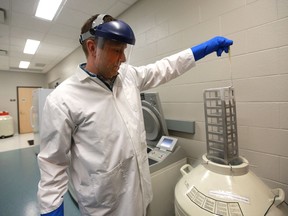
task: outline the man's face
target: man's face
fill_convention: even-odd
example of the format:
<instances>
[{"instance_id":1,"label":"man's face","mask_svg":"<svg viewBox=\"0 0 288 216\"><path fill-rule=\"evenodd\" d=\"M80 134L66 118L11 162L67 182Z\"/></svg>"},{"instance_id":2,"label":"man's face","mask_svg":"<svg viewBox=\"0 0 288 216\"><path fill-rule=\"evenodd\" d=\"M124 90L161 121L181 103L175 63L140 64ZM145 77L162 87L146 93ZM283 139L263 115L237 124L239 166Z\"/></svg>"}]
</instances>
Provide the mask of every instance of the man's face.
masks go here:
<instances>
[{"instance_id":1,"label":"man's face","mask_svg":"<svg viewBox=\"0 0 288 216\"><path fill-rule=\"evenodd\" d=\"M117 75L119 68L121 64L122 63L126 61L126 57L124 52L127 47L127 44L123 43L121 43L109 40L105 40L103 46L97 47L95 62L95 64L98 70L98 74L102 75L104 78L109 79Z\"/></svg>"}]
</instances>

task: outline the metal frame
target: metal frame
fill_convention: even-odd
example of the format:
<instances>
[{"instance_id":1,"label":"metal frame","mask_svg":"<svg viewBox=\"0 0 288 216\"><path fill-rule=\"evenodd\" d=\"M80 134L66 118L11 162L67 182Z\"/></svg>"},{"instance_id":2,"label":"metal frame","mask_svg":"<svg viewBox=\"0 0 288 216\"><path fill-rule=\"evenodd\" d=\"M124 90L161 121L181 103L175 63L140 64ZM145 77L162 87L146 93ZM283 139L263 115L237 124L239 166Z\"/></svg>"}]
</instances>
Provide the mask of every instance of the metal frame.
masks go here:
<instances>
[{"instance_id":1,"label":"metal frame","mask_svg":"<svg viewBox=\"0 0 288 216\"><path fill-rule=\"evenodd\" d=\"M204 90L204 100L206 131L207 158L215 162L226 164L233 164L233 161L239 157L238 146L238 136L237 127L236 110L236 106L234 94L234 89L231 87L225 87L221 88L217 88L209 89Z\"/></svg>"}]
</instances>

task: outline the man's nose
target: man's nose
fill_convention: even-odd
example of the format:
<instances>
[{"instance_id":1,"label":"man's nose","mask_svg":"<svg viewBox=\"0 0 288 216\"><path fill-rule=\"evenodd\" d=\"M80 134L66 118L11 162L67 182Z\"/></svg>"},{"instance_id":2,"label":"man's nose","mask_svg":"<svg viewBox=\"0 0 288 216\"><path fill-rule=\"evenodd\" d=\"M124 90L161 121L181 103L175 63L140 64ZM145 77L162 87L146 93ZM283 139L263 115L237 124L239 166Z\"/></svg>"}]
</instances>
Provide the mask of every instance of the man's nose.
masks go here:
<instances>
[{"instance_id":1,"label":"man's nose","mask_svg":"<svg viewBox=\"0 0 288 216\"><path fill-rule=\"evenodd\" d=\"M126 58L125 53L123 53L120 55L120 59L119 59L121 63L126 62Z\"/></svg>"}]
</instances>

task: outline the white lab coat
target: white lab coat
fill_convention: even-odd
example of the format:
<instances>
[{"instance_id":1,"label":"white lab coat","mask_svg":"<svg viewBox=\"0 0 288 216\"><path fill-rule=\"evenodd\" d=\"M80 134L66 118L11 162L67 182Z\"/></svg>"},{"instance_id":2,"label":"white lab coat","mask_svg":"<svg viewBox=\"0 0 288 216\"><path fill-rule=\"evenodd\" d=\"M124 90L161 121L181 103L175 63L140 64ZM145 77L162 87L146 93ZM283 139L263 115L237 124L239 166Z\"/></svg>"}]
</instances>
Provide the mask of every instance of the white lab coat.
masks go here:
<instances>
[{"instance_id":1,"label":"white lab coat","mask_svg":"<svg viewBox=\"0 0 288 216\"><path fill-rule=\"evenodd\" d=\"M66 171L68 167L76 193L82 215L137 216L146 216L146 209L152 199L152 193L146 145L145 131L140 96L140 92L167 82L187 71L196 64L190 48L179 53L163 59L154 64L138 67L129 67L124 78L120 72L111 91L99 80L90 76L80 68L77 69L76 74L70 77L55 89L47 98L43 113L43 120L41 136L41 145L38 159L41 175L41 179L38 186L38 195L41 213L50 212L59 207L63 200L63 196L67 190L68 177ZM68 156L71 151L71 164Z\"/></svg>"}]
</instances>

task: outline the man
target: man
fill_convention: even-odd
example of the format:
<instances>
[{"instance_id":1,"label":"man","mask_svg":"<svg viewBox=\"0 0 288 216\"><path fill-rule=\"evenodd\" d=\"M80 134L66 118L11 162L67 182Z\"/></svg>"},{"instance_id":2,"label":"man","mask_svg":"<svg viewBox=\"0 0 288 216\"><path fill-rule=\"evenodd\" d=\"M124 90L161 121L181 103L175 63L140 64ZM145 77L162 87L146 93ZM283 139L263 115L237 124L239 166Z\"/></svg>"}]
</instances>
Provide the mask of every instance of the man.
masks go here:
<instances>
[{"instance_id":1,"label":"man","mask_svg":"<svg viewBox=\"0 0 288 216\"><path fill-rule=\"evenodd\" d=\"M163 59L155 63L146 66L136 67L129 65L130 48L135 44L134 34L129 25L108 15L101 14L92 17L83 25L80 37L80 41L88 63L80 64L75 74L62 83L48 96L43 112L43 121L41 135L41 144L38 159L41 175L38 192L41 214L46 216L63 215L63 197L67 189L68 177L66 172L69 168L70 178L75 189L80 210L82 215L145 216L147 207L152 199L152 195L144 124L141 103L140 92L160 85L182 74L192 68L196 61L215 51L219 57L223 51L227 53L232 41L222 37L216 37L204 43Z\"/></svg>"}]
</instances>

